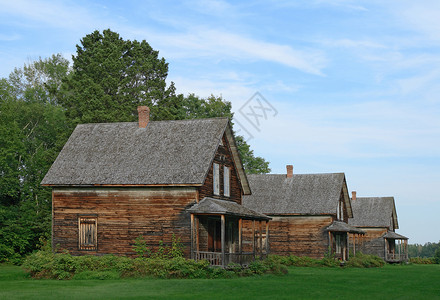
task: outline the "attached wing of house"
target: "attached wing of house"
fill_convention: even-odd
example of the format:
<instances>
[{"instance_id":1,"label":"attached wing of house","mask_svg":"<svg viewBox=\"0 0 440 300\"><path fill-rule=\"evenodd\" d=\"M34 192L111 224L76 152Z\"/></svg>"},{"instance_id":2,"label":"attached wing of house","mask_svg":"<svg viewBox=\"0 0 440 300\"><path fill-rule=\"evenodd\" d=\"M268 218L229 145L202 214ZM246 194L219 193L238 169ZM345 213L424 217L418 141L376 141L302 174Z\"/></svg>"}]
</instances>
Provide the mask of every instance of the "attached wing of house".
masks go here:
<instances>
[{"instance_id":1,"label":"attached wing of house","mask_svg":"<svg viewBox=\"0 0 440 300\"><path fill-rule=\"evenodd\" d=\"M377 255L385 260L389 262L398 262L408 260L407 251L407 237L398 234L394 231L399 228L397 215L394 197L356 197L356 193L353 192L352 200L353 214L353 218L349 220L349 224L362 230L367 233L363 239L361 249L364 253Z\"/></svg>"},{"instance_id":2,"label":"attached wing of house","mask_svg":"<svg viewBox=\"0 0 440 300\"><path fill-rule=\"evenodd\" d=\"M330 250L342 259L346 259L348 255L348 233L362 233L346 223L352 216L352 210L344 173L314 174L293 174L287 166L288 174L247 175L252 191L252 195L246 195L243 200L243 205L251 209L272 217L270 246L272 253L285 255L292 254L300 256L307 256L321 258Z\"/></svg>"}]
</instances>

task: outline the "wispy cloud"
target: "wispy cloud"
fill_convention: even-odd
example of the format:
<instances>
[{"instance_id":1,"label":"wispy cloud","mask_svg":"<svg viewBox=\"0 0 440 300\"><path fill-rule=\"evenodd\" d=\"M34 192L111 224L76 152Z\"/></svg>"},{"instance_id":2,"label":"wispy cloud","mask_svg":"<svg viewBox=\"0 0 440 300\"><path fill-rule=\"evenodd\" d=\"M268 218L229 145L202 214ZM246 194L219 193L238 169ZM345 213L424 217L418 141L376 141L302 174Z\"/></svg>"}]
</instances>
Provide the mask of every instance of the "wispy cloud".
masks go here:
<instances>
[{"instance_id":1,"label":"wispy cloud","mask_svg":"<svg viewBox=\"0 0 440 300\"><path fill-rule=\"evenodd\" d=\"M90 24L96 24L97 21L89 10L73 3L59 2L52 2L37 0L21 0L7 1L1 0L1 13L20 18L20 23L24 26L28 26L31 21L35 27L35 24L45 24L52 27L61 28L77 29L83 26L90 26Z\"/></svg>"},{"instance_id":2,"label":"wispy cloud","mask_svg":"<svg viewBox=\"0 0 440 300\"><path fill-rule=\"evenodd\" d=\"M171 52L178 57L197 57L201 59L210 58L217 60L232 59L243 62L264 61L271 62L296 69L306 73L323 76L323 70L325 66L326 60L325 56L322 52L314 50L297 50L288 45L279 44L263 41L247 36L216 29L194 28L190 28L186 34L168 34L166 33L154 36L155 42L161 45L163 49L167 49Z\"/></svg>"}]
</instances>

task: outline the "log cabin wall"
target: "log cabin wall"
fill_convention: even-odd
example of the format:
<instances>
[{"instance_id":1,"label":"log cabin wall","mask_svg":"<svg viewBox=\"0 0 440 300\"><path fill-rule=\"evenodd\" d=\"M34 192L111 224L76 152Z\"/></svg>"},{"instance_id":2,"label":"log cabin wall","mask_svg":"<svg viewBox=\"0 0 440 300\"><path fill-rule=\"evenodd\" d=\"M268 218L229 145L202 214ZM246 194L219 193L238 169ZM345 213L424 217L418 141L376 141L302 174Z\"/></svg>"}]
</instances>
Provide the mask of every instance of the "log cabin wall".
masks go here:
<instances>
[{"instance_id":1,"label":"log cabin wall","mask_svg":"<svg viewBox=\"0 0 440 300\"><path fill-rule=\"evenodd\" d=\"M285 255L308 256L314 258L323 258L328 251L328 232L324 229L333 222L333 217L329 216L277 216L269 215L272 219L270 223L269 242L270 254ZM251 240L252 226L250 222L244 225L243 233L247 241Z\"/></svg>"},{"instance_id":2,"label":"log cabin wall","mask_svg":"<svg viewBox=\"0 0 440 300\"><path fill-rule=\"evenodd\" d=\"M362 242L361 251L366 254L376 255L384 259L384 255L385 239L381 237L387 233L387 228L360 228L366 233L364 237L362 237Z\"/></svg>"},{"instance_id":3,"label":"log cabin wall","mask_svg":"<svg viewBox=\"0 0 440 300\"><path fill-rule=\"evenodd\" d=\"M98 255L107 254L114 254L131 256L135 254L132 248L134 241L139 235L143 235L151 250L156 251L160 240L169 245L173 234L180 239L184 246L185 257L189 257L190 247L190 215L184 210L196 202L197 194L196 188L186 187L103 188L98 187L94 188L53 188L53 246L60 250L66 249L74 255L94 254ZM97 251L79 251L78 218L82 215L91 215L97 217Z\"/></svg>"},{"instance_id":4,"label":"log cabin wall","mask_svg":"<svg viewBox=\"0 0 440 300\"><path fill-rule=\"evenodd\" d=\"M222 139L222 145L219 145L213 161L214 163L218 163L220 166L220 195L214 195L213 190L213 164L211 165L204 183L199 189L199 200L201 200L205 197L210 197L227 200L230 200L240 204L242 203L242 188L234 162L231 153L228 141L224 135ZM224 196L224 184L223 180L224 176L224 166L230 167L230 196L228 197Z\"/></svg>"}]
</instances>

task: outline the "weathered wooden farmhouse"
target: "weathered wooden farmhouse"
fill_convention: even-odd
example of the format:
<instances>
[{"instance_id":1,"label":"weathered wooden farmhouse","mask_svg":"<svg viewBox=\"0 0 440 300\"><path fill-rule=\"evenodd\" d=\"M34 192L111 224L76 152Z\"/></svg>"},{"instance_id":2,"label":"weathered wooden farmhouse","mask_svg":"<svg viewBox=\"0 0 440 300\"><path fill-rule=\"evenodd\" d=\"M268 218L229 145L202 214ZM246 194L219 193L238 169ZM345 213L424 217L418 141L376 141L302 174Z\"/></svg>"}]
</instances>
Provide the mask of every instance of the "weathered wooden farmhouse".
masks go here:
<instances>
[{"instance_id":1,"label":"weathered wooden farmhouse","mask_svg":"<svg viewBox=\"0 0 440 300\"><path fill-rule=\"evenodd\" d=\"M272 254L306 256L317 258L323 258L329 251L341 260L347 259L349 254L349 241L350 235L359 235L363 232L351 226L347 222L353 215L345 177L344 173L320 174L293 174L293 166L287 165L287 174L248 175L249 183L253 194L244 196L242 205L271 217L270 250Z\"/></svg>"},{"instance_id":2,"label":"weathered wooden farmhouse","mask_svg":"<svg viewBox=\"0 0 440 300\"><path fill-rule=\"evenodd\" d=\"M352 207L354 217L349 220L349 224L358 228L366 233L362 240L362 244L360 248L363 253L377 255L388 262L399 262L408 260L408 252L407 244L408 238L396 233L395 230L399 228L397 215L394 197L356 197L356 192L352 192Z\"/></svg>"},{"instance_id":3,"label":"weathered wooden farmhouse","mask_svg":"<svg viewBox=\"0 0 440 300\"><path fill-rule=\"evenodd\" d=\"M243 253L241 246L243 241L240 225L245 220L267 224L269 218L241 205L243 196L252 193L239 156L229 120L224 118L171 121L149 121L149 108L139 107L139 123L82 124L78 125L43 180L42 185L52 187L52 243L60 250L68 249L73 255L96 254L134 255L133 244L136 237L143 236L150 248L154 251L160 242L169 243L174 235L183 243L186 257L209 259L213 264L224 265L231 261L240 262L255 256L255 246L250 253ZM263 234L255 231L252 237L256 242Z\"/></svg>"}]
</instances>

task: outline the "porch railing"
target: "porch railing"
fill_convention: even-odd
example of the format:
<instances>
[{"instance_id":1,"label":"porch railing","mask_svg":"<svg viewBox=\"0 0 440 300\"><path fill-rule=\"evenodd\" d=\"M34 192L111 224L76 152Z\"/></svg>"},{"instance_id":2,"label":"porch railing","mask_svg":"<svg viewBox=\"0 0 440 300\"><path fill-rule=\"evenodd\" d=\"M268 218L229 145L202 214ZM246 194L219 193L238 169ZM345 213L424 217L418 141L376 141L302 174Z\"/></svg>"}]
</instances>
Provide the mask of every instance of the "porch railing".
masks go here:
<instances>
[{"instance_id":1,"label":"porch railing","mask_svg":"<svg viewBox=\"0 0 440 300\"><path fill-rule=\"evenodd\" d=\"M256 257L254 253L250 252L234 253L225 253L225 260L224 265L222 261L222 256L221 252L213 252L199 251L195 251L193 256L196 261L201 260L207 260L211 265L216 266L226 266L231 263L236 263L242 265L247 265L254 261ZM266 257L268 254L257 255L260 257Z\"/></svg>"},{"instance_id":2,"label":"porch railing","mask_svg":"<svg viewBox=\"0 0 440 300\"><path fill-rule=\"evenodd\" d=\"M386 261L392 262L396 262L407 261L408 259L408 254L404 253L387 253L386 256Z\"/></svg>"}]
</instances>

